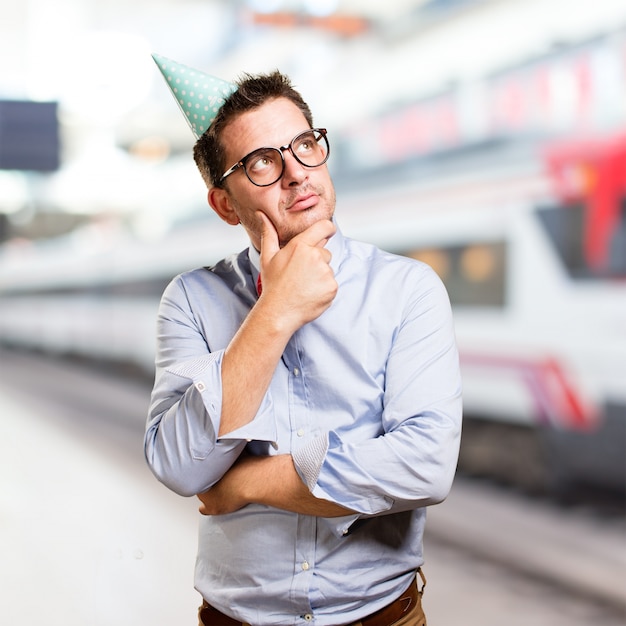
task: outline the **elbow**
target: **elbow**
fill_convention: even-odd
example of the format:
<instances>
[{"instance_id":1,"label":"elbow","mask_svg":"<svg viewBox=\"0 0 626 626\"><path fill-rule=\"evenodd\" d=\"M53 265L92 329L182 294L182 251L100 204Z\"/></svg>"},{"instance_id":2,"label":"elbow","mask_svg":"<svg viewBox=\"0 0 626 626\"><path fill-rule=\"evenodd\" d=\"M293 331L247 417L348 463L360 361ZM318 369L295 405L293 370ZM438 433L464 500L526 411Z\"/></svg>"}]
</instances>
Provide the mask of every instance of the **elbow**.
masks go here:
<instances>
[{"instance_id":1,"label":"elbow","mask_svg":"<svg viewBox=\"0 0 626 626\"><path fill-rule=\"evenodd\" d=\"M148 433L145 440L144 449L145 458L151 471L158 480L172 491L184 497L190 497L206 491L218 482L230 468L246 445L246 441L237 441L219 448L218 453L214 454L215 450L205 451L201 454L194 453L187 445L183 448L175 445L168 445L164 439L159 437L154 433Z\"/></svg>"},{"instance_id":2,"label":"elbow","mask_svg":"<svg viewBox=\"0 0 626 626\"><path fill-rule=\"evenodd\" d=\"M207 490L211 486L201 482L203 477L194 465L186 466L175 456L170 455L158 450L155 442L147 439L144 448L146 461L152 473L162 484L175 493L184 497L190 497Z\"/></svg>"},{"instance_id":3,"label":"elbow","mask_svg":"<svg viewBox=\"0 0 626 626\"><path fill-rule=\"evenodd\" d=\"M438 485L434 487L428 499L429 501L429 505L434 505L442 503L448 496L450 492L451 484L449 485Z\"/></svg>"},{"instance_id":4,"label":"elbow","mask_svg":"<svg viewBox=\"0 0 626 626\"><path fill-rule=\"evenodd\" d=\"M161 481L172 491L178 495L184 497L192 497L207 490L206 488L196 488L198 489L189 488L189 485L174 481L169 481L167 484L165 481Z\"/></svg>"},{"instance_id":5,"label":"elbow","mask_svg":"<svg viewBox=\"0 0 626 626\"><path fill-rule=\"evenodd\" d=\"M455 466L453 469L447 468L441 468L441 471L429 481L428 505L433 505L442 503L448 496L451 490L456 471Z\"/></svg>"},{"instance_id":6,"label":"elbow","mask_svg":"<svg viewBox=\"0 0 626 626\"><path fill-rule=\"evenodd\" d=\"M186 472L182 472L181 469L161 464L148 461L148 464L153 474L157 479L160 482L173 492L183 497L189 497L194 496L205 491L211 487L196 481L192 480Z\"/></svg>"}]
</instances>

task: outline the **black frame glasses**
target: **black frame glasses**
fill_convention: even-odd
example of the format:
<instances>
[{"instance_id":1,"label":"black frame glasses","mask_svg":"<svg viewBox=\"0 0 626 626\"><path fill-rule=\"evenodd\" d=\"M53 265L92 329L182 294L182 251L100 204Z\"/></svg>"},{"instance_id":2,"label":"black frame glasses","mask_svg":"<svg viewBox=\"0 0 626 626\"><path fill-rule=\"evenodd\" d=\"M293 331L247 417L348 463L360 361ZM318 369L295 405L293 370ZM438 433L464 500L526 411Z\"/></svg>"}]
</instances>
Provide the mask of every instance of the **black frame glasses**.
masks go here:
<instances>
[{"instance_id":1,"label":"black frame glasses","mask_svg":"<svg viewBox=\"0 0 626 626\"><path fill-rule=\"evenodd\" d=\"M258 148L245 156L226 171L219 180L220 184L231 174L242 167L249 181L258 187L265 187L275 184L284 174L286 165L283 153L288 150L298 163L309 168L319 167L328 161L330 150L326 128L311 128L300 133L293 138L290 143L278 148L268 147ZM248 164L252 162L257 163L279 163L276 154L280 157L281 169L276 178L272 173L271 182L256 182L260 180L264 180L263 175L254 180L254 171L249 170ZM310 156L303 156L303 149L307 150L306 138L311 135L316 147L320 144L323 157L318 163L317 151L312 151Z\"/></svg>"}]
</instances>

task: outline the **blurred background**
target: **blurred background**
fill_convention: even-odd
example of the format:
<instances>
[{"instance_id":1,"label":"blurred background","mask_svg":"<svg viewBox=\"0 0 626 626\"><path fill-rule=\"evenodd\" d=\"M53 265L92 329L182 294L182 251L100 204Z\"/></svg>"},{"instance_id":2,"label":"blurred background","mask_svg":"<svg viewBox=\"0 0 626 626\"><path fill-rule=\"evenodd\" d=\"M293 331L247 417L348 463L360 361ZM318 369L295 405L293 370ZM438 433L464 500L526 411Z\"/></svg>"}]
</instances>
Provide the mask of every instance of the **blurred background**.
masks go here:
<instances>
[{"instance_id":1,"label":"blurred background","mask_svg":"<svg viewBox=\"0 0 626 626\"><path fill-rule=\"evenodd\" d=\"M243 233L220 222L205 202L206 190L192 160L193 135L150 56L157 53L227 80L276 68L288 74L312 108L316 125L328 128L340 224L345 234L430 263L446 284L453 306L464 377L465 423L458 478L449 501L432 510L427 547L433 562L427 613L432 624L625 624L626 532L624 494L626 487L626 4L621 0L317 0L108 0L0 0L0 389L3 471L0 516L4 613L12 624L32 624L43 615L50 624L194 624L197 599L192 588L196 508L158 485L142 463L141 436L153 370L155 316L161 290L177 272L214 262L247 244Z\"/></svg>"}]
</instances>

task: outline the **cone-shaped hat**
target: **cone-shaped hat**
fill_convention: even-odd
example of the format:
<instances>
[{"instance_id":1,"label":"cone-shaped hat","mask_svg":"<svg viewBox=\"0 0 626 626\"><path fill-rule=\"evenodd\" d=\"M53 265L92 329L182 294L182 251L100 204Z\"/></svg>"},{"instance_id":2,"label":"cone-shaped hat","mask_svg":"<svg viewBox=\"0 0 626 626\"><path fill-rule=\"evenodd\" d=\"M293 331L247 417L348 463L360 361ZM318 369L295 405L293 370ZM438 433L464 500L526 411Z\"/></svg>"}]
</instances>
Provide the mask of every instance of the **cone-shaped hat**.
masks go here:
<instances>
[{"instance_id":1,"label":"cone-shaped hat","mask_svg":"<svg viewBox=\"0 0 626 626\"><path fill-rule=\"evenodd\" d=\"M180 108L184 114L197 140L203 134L210 125L227 96L236 90L237 86L159 55L153 54L153 58L160 70Z\"/></svg>"}]
</instances>

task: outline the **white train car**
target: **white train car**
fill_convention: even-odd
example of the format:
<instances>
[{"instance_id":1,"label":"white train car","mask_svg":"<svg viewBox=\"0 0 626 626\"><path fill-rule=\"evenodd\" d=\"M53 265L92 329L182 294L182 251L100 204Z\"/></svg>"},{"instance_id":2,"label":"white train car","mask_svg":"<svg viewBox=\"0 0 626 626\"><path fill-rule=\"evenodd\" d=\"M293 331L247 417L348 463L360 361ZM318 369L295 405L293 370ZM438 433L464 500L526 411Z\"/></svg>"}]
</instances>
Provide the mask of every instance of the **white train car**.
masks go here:
<instances>
[{"instance_id":1,"label":"white train car","mask_svg":"<svg viewBox=\"0 0 626 626\"><path fill-rule=\"evenodd\" d=\"M549 485L563 489L573 483L625 488L626 467L626 136L620 135L593 142L573 142L546 146L516 144L510 149L493 151L488 166L477 168L478 155L433 168L433 176L421 176L422 183L387 187L378 196L368 193L350 197L351 232L398 253L424 260L436 269L448 287L454 310L463 371L466 424L460 464L480 473L497 473L503 478L534 488Z\"/></svg>"},{"instance_id":2,"label":"white train car","mask_svg":"<svg viewBox=\"0 0 626 626\"><path fill-rule=\"evenodd\" d=\"M207 206L207 220L185 222L172 229L165 238L138 238L115 222L101 221L63 237L43 242L13 242L4 246L0 255L0 342L6 345L38 350L57 355L76 355L103 361L132 364L151 375L154 367L156 313L160 296L168 281L179 272L201 265L209 265L246 244L244 234L228 228L217 219L210 218Z\"/></svg>"}]
</instances>

